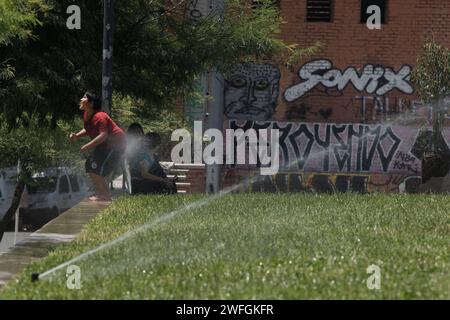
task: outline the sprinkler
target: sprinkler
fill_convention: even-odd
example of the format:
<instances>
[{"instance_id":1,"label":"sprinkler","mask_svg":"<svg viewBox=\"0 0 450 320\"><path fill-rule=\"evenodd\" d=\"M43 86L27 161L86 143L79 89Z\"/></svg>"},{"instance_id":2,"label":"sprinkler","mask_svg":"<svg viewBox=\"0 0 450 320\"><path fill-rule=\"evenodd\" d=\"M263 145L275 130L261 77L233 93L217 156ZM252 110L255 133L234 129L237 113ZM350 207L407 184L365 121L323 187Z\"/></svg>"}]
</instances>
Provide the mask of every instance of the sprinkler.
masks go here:
<instances>
[{"instance_id":1,"label":"sprinkler","mask_svg":"<svg viewBox=\"0 0 450 320\"><path fill-rule=\"evenodd\" d=\"M31 281L34 282L40 281L39 280L39 278L40 274L38 273L32 273L31 277Z\"/></svg>"}]
</instances>

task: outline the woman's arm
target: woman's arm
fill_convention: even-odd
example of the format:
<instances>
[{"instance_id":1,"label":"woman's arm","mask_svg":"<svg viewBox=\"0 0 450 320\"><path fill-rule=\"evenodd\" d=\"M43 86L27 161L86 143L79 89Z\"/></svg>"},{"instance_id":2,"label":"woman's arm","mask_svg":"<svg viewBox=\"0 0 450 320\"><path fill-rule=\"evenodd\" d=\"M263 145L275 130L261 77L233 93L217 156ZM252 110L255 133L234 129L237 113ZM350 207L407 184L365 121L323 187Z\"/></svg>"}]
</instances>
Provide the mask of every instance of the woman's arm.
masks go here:
<instances>
[{"instance_id":1,"label":"woman's arm","mask_svg":"<svg viewBox=\"0 0 450 320\"><path fill-rule=\"evenodd\" d=\"M75 141L82 137L86 136L87 134L87 133L85 129L83 129L77 133L71 133L69 137L69 138L71 141Z\"/></svg>"},{"instance_id":2,"label":"woman's arm","mask_svg":"<svg viewBox=\"0 0 450 320\"><path fill-rule=\"evenodd\" d=\"M77 133L76 134L77 137L80 138L86 136L87 136L87 131L84 129L83 129Z\"/></svg>"},{"instance_id":3,"label":"woman's arm","mask_svg":"<svg viewBox=\"0 0 450 320\"><path fill-rule=\"evenodd\" d=\"M149 172L150 166L147 161L143 160L139 163L139 164L142 177L145 179L167 183L167 180L163 178L156 176L150 173Z\"/></svg>"},{"instance_id":4,"label":"woman's arm","mask_svg":"<svg viewBox=\"0 0 450 320\"><path fill-rule=\"evenodd\" d=\"M88 143L81 148L81 152L86 152L105 142L106 141L108 137L108 133L107 132L103 132L98 135L98 136Z\"/></svg>"}]
</instances>

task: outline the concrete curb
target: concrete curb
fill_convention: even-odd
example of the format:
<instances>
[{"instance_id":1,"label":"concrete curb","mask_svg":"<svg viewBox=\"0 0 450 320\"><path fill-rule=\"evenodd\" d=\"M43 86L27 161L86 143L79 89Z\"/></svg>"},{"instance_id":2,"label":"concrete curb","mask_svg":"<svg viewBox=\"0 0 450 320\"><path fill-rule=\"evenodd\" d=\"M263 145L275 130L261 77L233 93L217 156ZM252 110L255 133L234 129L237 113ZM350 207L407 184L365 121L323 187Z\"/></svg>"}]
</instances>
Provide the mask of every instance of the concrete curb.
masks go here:
<instances>
[{"instance_id":1,"label":"concrete curb","mask_svg":"<svg viewBox=\"0 0 450 320\"><path fill-rule=\"evenodd\" d=\"M6 252L0 255L0 288L22 271L29 264L46 256L60 244L74 240L86 224L102 210L108 206L108 203L98 203L85 200L76 206L62 214L28 237Z\"/></svg>"}]
</instances>

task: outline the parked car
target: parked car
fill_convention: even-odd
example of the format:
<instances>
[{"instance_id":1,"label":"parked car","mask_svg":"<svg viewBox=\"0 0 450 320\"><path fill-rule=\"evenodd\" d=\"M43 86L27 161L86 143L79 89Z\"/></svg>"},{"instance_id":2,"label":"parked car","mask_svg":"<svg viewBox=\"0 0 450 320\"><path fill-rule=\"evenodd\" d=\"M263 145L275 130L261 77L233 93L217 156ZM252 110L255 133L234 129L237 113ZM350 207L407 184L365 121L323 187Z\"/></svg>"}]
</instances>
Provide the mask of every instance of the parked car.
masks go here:
<instances>
[{"instance_id":1,"label":"parked car","mask_svg":"<svg viewBox=\"0 0 450 320\"><path fill-rule=\"evenodd\" d=\"M32 180L27 186L27 206L20 209L20 213L21 225L42 225L53 219L63 212L71 208L77 204L84 198L88 196L88 186L84 177L74 173L69 168L59 168L55 169L49 169L43 172L37 173L33 175Z\"/></svg>"}]
</instances>

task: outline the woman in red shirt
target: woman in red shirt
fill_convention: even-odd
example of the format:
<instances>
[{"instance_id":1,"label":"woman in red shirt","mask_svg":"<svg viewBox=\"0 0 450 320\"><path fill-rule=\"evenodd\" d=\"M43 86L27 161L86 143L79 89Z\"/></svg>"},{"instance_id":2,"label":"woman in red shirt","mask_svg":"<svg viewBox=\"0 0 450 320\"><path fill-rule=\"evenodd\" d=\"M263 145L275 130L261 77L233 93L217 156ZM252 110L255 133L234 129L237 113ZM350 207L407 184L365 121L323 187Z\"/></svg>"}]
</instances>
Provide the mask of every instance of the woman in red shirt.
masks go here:
<instances>
[{"instance_id":1,"label":"woman in red shirt","mask_svg":"<svg viewBox=\"0 0 450 320\"><path fill-rule=\"evenodd\" d=\"M93 92L86 92L80 102L80 110L84 111L84 129L77 133L70 134L70 140L75 141L84 136L89 136L92 140L80 149L83 154L92 151L86 162L86 171L91 178L96 188L98 194L89 198L92 201L110 201L111 197L109 189L105 178L113 171L120 161L124 153L125 145L125 135L123 130L117 126L115 122L106 113L101 111L101 99Z\"/></svg>"}]
</instances>

